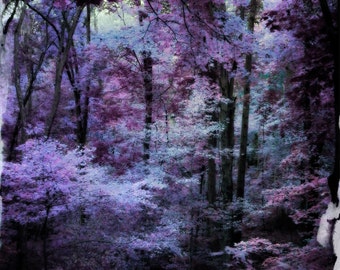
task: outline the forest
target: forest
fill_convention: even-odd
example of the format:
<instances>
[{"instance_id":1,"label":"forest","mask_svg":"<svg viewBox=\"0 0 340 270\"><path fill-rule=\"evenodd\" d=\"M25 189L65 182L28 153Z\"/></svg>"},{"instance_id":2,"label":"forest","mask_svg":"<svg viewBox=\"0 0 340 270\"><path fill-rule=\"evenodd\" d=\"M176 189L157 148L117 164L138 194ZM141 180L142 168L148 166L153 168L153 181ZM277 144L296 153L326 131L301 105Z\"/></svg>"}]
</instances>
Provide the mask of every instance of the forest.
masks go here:
<instances>
[{"instance_id":1,"label":"forest","mask_svg":"<svg viewBox=\"0 0 340 270\"><path fill-rule=\"evenodd\" d=\"M1 223L0 270L220 270L224 269L271 270L340 270L340 225L339 186L340 170L339 65L338 0L1 0L0 92L1 136L2 162L0 167L2 211Z\"/></svg>"}]
</instances>

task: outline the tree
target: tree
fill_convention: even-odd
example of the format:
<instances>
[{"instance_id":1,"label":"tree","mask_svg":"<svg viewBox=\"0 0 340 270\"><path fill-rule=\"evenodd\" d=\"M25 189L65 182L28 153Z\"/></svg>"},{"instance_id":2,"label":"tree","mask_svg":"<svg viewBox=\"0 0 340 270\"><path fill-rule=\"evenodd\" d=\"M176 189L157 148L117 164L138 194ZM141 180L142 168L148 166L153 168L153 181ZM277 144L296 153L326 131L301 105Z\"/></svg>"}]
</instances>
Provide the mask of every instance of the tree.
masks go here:
<instances>
[{"instance_id":1,"label":"tree","mask_svg":"<svg viewBox=\"0 0 340 270\"><path fill-rule=\"evenodd\" d=\"M229 72L224 68L223 64L216 64L216 71L219 85L222 96L220 103L220 110L219 121L223 128L220 135L221 145L221 191L224 202L233 202L233 166L234 156L233 152L234 144L234 125L235 105L236 99L234 96L234 76L232 73L236 72L237 66L236 60L234 60L232 66L231 72Z\"/></svg>"},{"instance_id":2,"label":"tree","mask_svg":"<svg viewBox=\"0 0 340 270\"><path fill-rule=\"evenodd\" d=\"M276 269L282 267L320 268L328 257L313 240L318 214L327 205L326 177L320 179L316 174L324 175L321 169L313 168L315 164L322 166L330 162L332 132L325 127L333 116L330 112L333 102L329 80L333 61L320 18L321 10L315 1L282 1L276 10L264 12L270 33L259 24L259 31L253 34L239 16L246 15L246 6L256 1L191 0L115 1L69 1L55 0L51 6L45 1L13 1L9 4L8 15L14 14L6 29L9 34L32 19L44 32L28 32L27 36L38 39L28 50L27 58L17 54L16 60L24 59L25 65L17 65L4 118L5 126L4 138L9 139L15 126L30 73L30 60L36 65L44 47L45 38L51 41L33 86L30 100L26 106L26 140L15 145L16 158L4 165L2 193L4 202L3 248L0 252L0 268L44 269L218 269L222 265L232 268ZM250 119L258 121L249 126L249 133L253 134L254 153L263 161L261 172L250 164L245 175L248 185L241 184L236 196L250 195L240 202L234 199L234 142L239 126L237 90L244 87L252 93L252 104L245 103L245 119L247 108L257 107ZM91 24L89 13L94 4L102 5L97 9L111 12L105 30L95 31L96 23ZM24 35L17 35L16 40L18 52L24 52ZM54 120L47 124L46 113L53 114ZM26 9L25 17L20 18L21 7ZM78 8L87 10L78 15ZM258 126L262 134L256 136Z\"/></svg>"},{"instance_id":3,"label":"tree","mask_svg":"<svg viewBox=\"0 0 340 270\"><path fill-rule=\"evenodd\" d=\"M82 147L86 144L87 139L88 127L90 91L90 78L84 79L85 75L90 76L90 74L80 74L79 59L77 48L72 40L72 46L71 53L65 67L68 78L73 90L73 92L75 107L76 130L75 131L78 144ZM85 19L86 35L86 45L89 45L91 41L91 5L86 3L86 15ZM85 83L81 82L85 79Z\"/></svg>"},{"instance_id":4,"label":"tree","mask_svg":"<svg viewBox=\"0 0 340 270\"><path fill-rule=\"evenodd\" d=\"M1 76L0 85L0 130L1 134L0 143L0 149L1 153L4 153L4 142L3 135L4 131L3 122L4 122L3 117L5 112L6 102L8 94L8 89L11 83L11 78L9 72L8 74L8 69L12 67L11 62L12 64L13 55L10 49L12 44L6 40L6 34L4 30L0 34L0 78ZM2 230L3 203L2 196L0 196L0 229ZM0 159L0 175L3 171L3 154L1 154ZM5 8L3 4L0 7L0 11L1 17L4 12ZM5 27L2 28L3 24L1 19L0 25L1 29L5 30ZM1 186L1 180L0 183ZM1 234L1 240L2 240Z\"/></svg>"},{"instance_id":5,"label":"tree","mask_svg":"<svg viewBox=\"0 0 340 270\"><path fill-rule=\"evenodd\" d=\"M218 136L216 129L210 132L207 144L209 149L208 155L207 168L207 199L210 204L214 204L216 201L216 194L217 196L216 187L217 174L216 165L216 152ZM206 103L206 107L205 112L206 110L207 119L211 125L216 124L218 120L218 114L216 100L212 98L205 101Z\"/></svg>"},{"instance_id":6,"label":"tree","mask_svg":"<svg viewBox=\"0 0 340 270\"><path fill-rule=\"evenodd\" d=\"M202 34L198 35L196 43L201 45L202 56L206 56L209 60L204 67L201 66L202 73L207 75L214 83L218 85L220 90L219 113L218 119L221 126L219 142L221 161L221 194L224 202L232 202L233 198L233 163L234 133L234 116L235 110L234 83L237 70L238 60L238 51L230 56L229 51L234 44L238 41L230 38L234 36L227 30L229 25L236 28L241 32L239 22L233 18L231 14L226 13L226 5L217 1L208 1L199 6L195 7L195 10L189 9L189 14L195 18L195 15L201 14L197 22L207 28L206 32L202 39ZM213 168L212 160L210 160L210 164L209 168ZM209 53L207 56L205 48L209 48ZM216 182L211 176L210 181ZM220 50L224 48L225 52Z\"/></svg>"},{"instance_id":7,"label":"tree","mask_svg":"<svg viewBox=\"0 0 340 270\"><path fill-rule=\"evenodd\" d=\"M61 93L62 76L68 60L70 50L72 49L73 41L73 36L75 32L84 7L85 6L78 6L75 8L75 12L72 12L63 5L60 1L57 1L45 11L45 3L37 3L33 4L25 2L21 4L30 10L44 23L47 37L49 28L53 29L54 35L58 42L53 43L57 48L58 52L56 58L56 67L53 98L50 112L47 117L45 131L45 135L49 138L59 105ZM25 121L24 108L24 100L28 101L32 91L33 83L43 63L46 52L46 48L44 49L39 60L36 70L29 71L34 75L28 75L30 77L26 93L28 93L27 97L23 98L21 92L19 83L16 84L20 113L20 119L18 119L18 128L16 128L14 133L18 133L17 129L20 129L20 123ZM22 1L15 1L15 6L12 14L15 14L18 5ZM7 29L12 21L13 17L10 17L6 24ZM15 67L16 73L16 78L19 79L19 67ZM49 47L50 43L49 38L47 38L45 47ZM15 146L15 135L12 145ZM17 27L17 34L19 30L21 27ZM55 22L59 20L59 26ZM52 10L57 12L53 14Z\"/></svg>"},{"instance_id":8,"label":"tree","mask_svg":"<svg viewBox=\"0 0 340 270\"><path fill-rule=\"evenodd\" d=\"M253 56L251 52L246 54L245 65L245 70L246 74L245 79L245 83L243 95L243 103L242 120L241 127L240 150L240 154L238 164L237 189L236 196L239 198L244 198L245 180L247 157L248 135L249 118L251 97L250 94L251 79L253 60ZM249 4L249 13L247 21L247 27L251 34L254 32L255 23L259 8L262 3L257 0L252 0ZM246 7L242 7L243 10ZM244 15L242 15L244 21ZM244 10L241 12L244 13Z\"/></svg>"},{"instance_id":9,"label":"tree","mask_svg":"<svg viewBox=\"0 0 340 270\"><path fill-rule=\"evenodd\" d=\"M144 126L145 132L145 136L143 144L144 153L143 158L146 162L150 157L150 153L151 131L151 127L153 120L152 121L153 101L153 76L152 72L153 62L151 55L151 52L144 51L142 52L143 60L143 72L144 90L145 108L146 106L145 113L145 122L144 120L145 128Z\"/></svg>"},{"instance_id":10,"label":"tree","mask_svg":"<svg viewBox=\"0 0 340 270\"><path fill-rule=\"evenodd\" d=\"M14 229L17 241L17 255L18 269L26 269L27 242L30 237L30 234L35 233L42 239L42 249L43 266L45 270L48 269L48 239L51 229L49 225L51 219L56 216L68 211L69 202L71 194L71 190L75 191L74 179L77 175L78 158L76 152L70 152L69 158L63 156L66 146L54 141L48 142L29 140L17 149L23 152L21 164L7 162L4 170L2 187L4 198L4 218L6 233L11 234L11 229Z\"/></svg>"},{"instance_id":11,"label":"tree","mask_svg":"<svg viewBox=\"0 0 340 270\"><path fill-rule=\"evenodd\" d=\"M295 1L290 1L296 8L293 12L288 6L282 5L280 10L272 11L267 14L274 15L270 18L266 16L269 25L272 30L289 29L301 44L304 50L294 61L294 73L289 76L293 86L287 93L290 105L295 110L290 114L294 117L299 116L301 120L295 131L303 129L306 140L305 144L310 150L301 151L298 146L294 149L300 156L304 156L302 166L308 169L306 179L312 175L318 174L317 169L324 164L320 163L320 158L329 144L332 149L333 158L334 162L331 175L327 178L331 196L331 202L326 213L321 219L318 240L322 245L327 246L334 233L332 226L327 220L335 222L338 215L336 211L339 200L338 196L339 170L339 131L338 127L339 109L336 105L339 101L339 81L338 76L339 68L338 33L334 30L337 26L337 21L334 19L338 10L338 1L320 1L299 3ZM283 24L282 18L290 18ZM329 122L335 129L329 129Z\"/></svg>"},{"instance_id":12,"label":"tree","mask_svg":"<svg viewBox=\"0 0 340 270\"><path fill-rule=\"evenodd\" d=\"M29 107L34 89L34 85L41 70L47 53L51 45L50 38L47 29L47 24L39 26L33 17L27 14L27 8L24 4L21 9L20 16L14 31L14 74L13 74L15 85L17 101L19 109L7 152L7 159L10 160L14 158L14 149L17 145L25 142L26 138L27 118L30 112ZM23 27L23 24L31 25L31 30L27 33L27 26ZM35 36L37 40L41 39L41 42L34 42L33 36ZM47 13L50 14L52 8L50 8ZM36 54L36 51L40 51L41 53ZM24 84L23 85L23 81L28 83Z\"/></svg>"},{"instance_id":13,"label":"tree","mask_svg":"<svg viewBox=\"0 0 340 270\"><path fill-rule=\"evenodd\" d=\"M333 112L333 80L328 80L334 70L334 60L331 45L327 40L326 26L322 19L314 15L321 14L321 6L317 3L298 3L292 0L292 4L296 6L296 11L292 12L286 4L281 4L280 10L269 12L264 15L267 20L267 24L272 31L281 30L290 30L295 39L296 54L292 54L292 61L285 66L288 72L287 81L290 84L286 91L286 95L289 108L292 110L286 123L293 127L295 135L300 134L300 142L294 143L293 148L300 149L295 153L304 153L305 158L294 164L299 165L298 171L304 171L304 177L308 180L309 176L317 174L320 167L327 165L321 163L321 157L327 155L327 151L334 135L337 135L333 131L329 132L328 123L334 121ZM289 18L287 21L278 23L277 18ZM309 27L311 31L304 31ZM306 140L302 139L301 136L305 136ZM269 14L274 16L269 19ZM332 114L329 113L331 107Z\"/></svg>"},{"instance_id":14,"label":"tree","mask_svg":"<svg viewBox=\"0 0 340 270\"><path fill-rule=\"evenodd\" d=\"M61 93L61 86L63 73L71 50L73 41L73 37L81 15L83 10L83 6L76 8L74 13L66 10L61 12L62 14L60 23L61 27L60 32L57 32L58 38L58 50L56 62L55 85L52 104L51 109L47 117L46 125L45 130L45 134L48 138L50 136L51 132L58 109L60 101Z\"/></svg>"}]
</instances>

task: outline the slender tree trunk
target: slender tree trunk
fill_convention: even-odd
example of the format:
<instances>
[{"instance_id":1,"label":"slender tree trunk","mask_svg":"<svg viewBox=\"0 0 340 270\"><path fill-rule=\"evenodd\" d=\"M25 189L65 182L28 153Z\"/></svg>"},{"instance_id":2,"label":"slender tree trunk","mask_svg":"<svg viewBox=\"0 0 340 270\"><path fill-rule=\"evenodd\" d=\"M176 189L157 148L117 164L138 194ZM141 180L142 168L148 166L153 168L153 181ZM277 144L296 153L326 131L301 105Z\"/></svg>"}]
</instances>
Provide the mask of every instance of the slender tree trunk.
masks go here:
<instances>
[{"instance_id":1,"label":"slender tree trunk","mask_svg":"<svg viewBox=\"0 0 340 270\"><path fill-rule=\"evenodd\" d=\"M85 145L87 140L88 124L89 104L89 102L90 80L88 80L87 83L85 92L84 97L84 105L82 119L82 134L80 142L81 145ZM87 14L86 21L87 44L91 44L91 6L89 3L86 7Z\"/></svg>"},{"instance_id":2,"label":"slender tree trunk","mask_svg":"<svg viewBox=\"0 0 340 270\"><path fill-rule=\"evenodd\" d=\"M64 64L63 63L61 53L62 55L63 50L64 49L60 48L58 53L57 60L57 65L56 69L55 78L54 92L51 110L47 118L46 124L45 127L45 135L48 139L50 136L51 132L57 112L59 105L61 93L61 88L62 76L64 68Z\"/></svg>"},{"instance_id":3,"label":"slender tree trunk","mask_svg":"<svg viewBox=\"0 0 340 270\"><path fill-rule=\"evenodd\" d=\"M80 147L83 147L86 143L87 138L88 116L89 97L88 95L89 91L90 79L86 80L86 86L83 94L76 84L76 77L79 73L79 67L77 59L77 54L76 49L74 45L73 37L67 37L71 39L71 43L70 52L72 49L72 62L67 58L65 65L66 72L73 89L73 94L75 103L76 125L76 135L77 141ZM91 5L87 3L86 8L86 15L85 19L86 33L86 41L88 45L91 41ZM72 25L66 24L67 33L71 33L72 29Z\"/></svg>"},{"instance_id":4,"label":"slender tree trunk","mask_svg":"<svg viewBox=\"0 0 340 270\"><path fill-rule=\"evenodd\" d=\"M76 133L77 141L80 147L82 147L86 144L87 138L88 115L89 99L88 95L89 87L89 86L86 86L86 88L84 96L83 107L82 104L82 98L80 90L75 87L74 92L73 90L75 103L76 121Z\"/></svg>"},{"instance_id":5,"label":"slender tree trunk","mask_svg":"<svg viewBox=\"0 0 340 270\"><path fill-rule=\"evenodd\" d=\"M76 127L76 132L75 130L77 141L80 147L82 147L86 144L87 136L88 117L89 97L88 95L90 82L88 79L86 82L86 86L83 95L82 95L81 91L76 84L76 76L78 76L79 70L76 52L74 51L73 59L75 63L69 62L65 65L67 75L71 85L73 89L73 93L75 105ZM76 49L73 47L74 50Z\"/></svg>"},{"instance_id":6,"label":"slender tree trunk","mask_svg":"<svg viewBox=\"0 0 340 270\"><path fill-rule=\"evenodd\" d=\"M10 161L15 157L14 154L14 150L18 143L18 137L21 129L24 128L25 122L22 121L22 110L24 111L24 115L26 118L27 111L29 111L31 106L32 106L31 102L32 102L31 98L33 91L33 85L36 79L37 75L40 70L44 60L46 53L45 51L40 57L39 62L35 70L32 72L31 77L29 83L26 88L26 92L25 95L22 100L22 108L21 110L19 105L19 111L17 117L16 122L11 138L8 151L7 160ZM26 137L22 135L19 143L25 142L24 141Z\"/></svg>"},{"instance_id":7,"label":"slender tree trunk","mask_svg":"<svg viewBox=\"0 0 340 270\"><path fill-rule=\"evenodd\" d=\"M92 5L88 4L86 6L86 31L87 43L88 45L91 41L91 6Z\"/></svg>"},{"instance_id":8,"label":"slender tree trunk","mask_svg":"<svg viewBox=\"0 0 340 270\"><path fill-rule=\"evenodd\" d=\"M21 77L20 67L21 59L18 59L19 50L19 33L21 26L22 22L17 24L17 30L15 31L14 46L14 59L13 63L14 69L14 77L19 110L17 117L16 122L11 138L7 154L7 160L10 161L15 158L14 154L14 150L18 143L22 143L26 140L25 127L26 117L32 106L32 102L31 98L33 91L33 87L36 80L37 76L40 71L44 61L49 44L48 30L48 26L46 23L46 34L44 44L45 48L40 55L38 61L35 65L32 63L29 64L27 70L27 78L28 82L25 88L25 93L23 96L22 88L20 82L20 75ZM20 131L22 134L19 141L18 139ZM25 41L26 45L28 43Z\"/></svg>"},{"instance_id":9,"label":"slender tree trunk","mask_svg":"<svg viewBox=\"0 0 340 270\"><path fill-rule=\"evenodd\" d=\"M19 136L19 143L23 142L24 141L26 136L25 132L26 114L23 97L23 93L21 83L21 75L20 68L21 64L20 53L20 39L22 27L25 16L25 7L23 7L14 33L14 80L15 84L16 94L19 110L19 117L17 118L18 122L18 129L17 134L15 134L18 139ZM20 133L21 130L21 135Z\"/></svg>"},{"instance_id":10,"label":"slender tree trunk","mask_svg":"<svg viewBox=\"0 0 340 270\"><path fill-rule=\"evenodd\" d=\"M82 118L82 135L80 140L80 144L83 145L85 145L87 140L88 124L89 105L89 95L88 95L90 88L89 90L89 86L90 82L89 81L86 87L86 92L84 98L84 106Z\"/></svg>"},{"instance_id":11,"label":"slender tree trunk","mask_svg":"<svg viewBox=\"0 0 340 270\"><path fill-rule=\"evenodd\" d=\"M238 164L237 190L236 194L237 198L244 198L245 180L247 157L248 133L249 122L250 100L250 83L248 77L246 84L244 88L243 107L242 118L241 130L240 145L240 154ZM246 68L247 72L251 72L252 57L249 53L246 57Z\"/></svg>"},{"instance_id":12,"label":"slender tree trunk","mask_svg":"<svg viewBox=\"0 0 340 270\"><path fill-rule=\"evenodd\" d=\"M61 86L63 73L68 59L69 53L73 43L73 36L79 21L83 8L84 7L78 7L74 15L72 16L71 25L69 25L69 31L65 31L67 27L66 22L62 22L59 44L58 54L56 64L55 82L54 93L51 110L47 118L45 129L45 136L49 139L52 129L57 113L60 101L61 93ZM67 37L65 37L65 32L67 32ZM66 41L66 44L63 43Z\"/></svg>"},{"instance_id":13,"label":"slender tree trunk","mask_svg":"<svg viewBox=\"0 0 340 270\"><path fill-rule=\"evenodd\" d=\"M243 106L242 119L241 129L240 150L240 155L238 165L237 192L236 193L237 198L244 198L245 182L245 178L247 158L248 133L249 122L250 102L250 78L252 70L252 54L248 53L246 56L245 68L247 73L245 80L246 79L244 90ZM248 30L253 33L254 29L255 21L259 6L259 0L251 0L250 4L250 8L248 18Z\"/></svg>"},{"instance_id":14,"label":"slender tree trunk","mask_svg":"<svg viewBox=\"0 0 340 270\"><path fill-rule=\"evenodd\" d=\"M48 270L48 252L47 248L48 230L48 223L50 211L51 208L48 204L46 207L46 214L43 225L42 230L43 249L43 262L44 270Z\"/></svg>"},{"instance_id":15,"label":"slender tree trunk","mask_svg":"<svg viewBox=\"0 0 340 270\"><path fill-rule=\"evenodd\" d=\"M209 157L208 162L208 187L207 198L209 203L211 204L215 203L216 199L216 165L215 160L213 157Z\"/></svg>"},{"instance_id":16,"label":"slender tree trunk","mask_svg":"<svg viewBox=\"0 0 340 270\"><path fill-rule=\"evenodd\" d=\"M211 134L208 140L209 153L208 164L208 187L207 198L209 203L211 204L215 203L216 199L216 170L215 153L216 145L217 147L216 134L214 133L212 134ZM216 119L212 119L212 123L216 121Z\"/></svg>"},{"instance_id":17,"label":"slender tree trunk","mask_svg":"<svg viewBox=\"0 0 340 270\"><path fill-rule=\"evenodd\" d=\"M144 152L143 157L144 161L148 161L150 157L151 130L152 120L152 115L153 93L153 85L152 80L153 76L152 69L153 65L153 61L151 56L151 52L147 51L142 52L143 58L143 68L144 90L144 96L146 109L145 110L145 119L144 124L145 134L144 138L143 147Z\"/></svg>"},{"instance_id":18,"label":"slender tree trunk","mask_svg":"<svg viewBox=\"0 0 340 270\"><path fill-rule=\"evenodd\" d=\"M215 151L217 147L217 136L216 131L210 133L209 135L208 142L208 155L209 153L207 168L207 199L210 204L211 204L215 203L216 199L216 181L217 175L216 168L215 155L216 155ZM216 102L212 99L208 99L207 101L206 99L206 110L207 118L209 119L209 123L215 124L218 120L218 114L216 106Z\"/></svg>"},{"instance_id":19,"label":"slender tree trunk","mask_svg":"<svg viewBox=\"0 0 340 270\"><path fill-rule=\"evenodd\" d=\"M82 147L85 143L84 139L86 139L86 132L84 132L83 125L82 101L82 96L81 91L78 87L76 83L77 77L79 73L79 69L77 57L76 48L74 47L74 43L72 40L72 55L65 65L66 73L68 77L70 83L73 89L73 94L75 106L76 126L75 134L77 139L78 144Z\"/></svg>"},{"instance_id":20,"label":"slender tree trunk","mask_svg":"<svg viewBox=\"0 0 340 270\"><path fill-rule=\"evenodd\" d=\"M199 194L202 195L204 190L205 182L205 175L206 167L204 164L200 169L200 177L199 190Z\"/></svg>"},{"instance_id":21,"label":"slender tree trunk","mask_svg":"<svg viewBox=\"0 0 340 270\"><path fill-rule=\"evenodd\" d=\"M169 123L169 116L167 108L165 102L164 104L164 108L165 120L164 118L165 122L165 126L166 138L166 145L169 146L169 132L170 128Z\"/></svg>"},{"instance_id":22,"label":"slender tree trunk","mask_svg":"<svg viewBox=\"0 0 340 270\"><path fill-rule=\"evenodd\" d=\"M231 76L230 78L228 71L224 68L222 64L216 63L218 81L222 95L222 99L220 103L220 110L219 121L222 126L221 136L220 137L221 159L221 191L223 200L225 203L232 202L233 198L233 165L234 157L233 159L234 139L234 120L235 108L234 85L234 78ZM237 67L236 61L234 62L232 71L236 71Z\"/></svg>"},{"instance_id":23,"label":"slender tree trunk","mask_svg":"<svg viewBox=\"0 0 340 270\"><path fill-rule=\"evenodd\" d=\"M75 103L76 122L76 135L78 143L78 144L82 145L84 143L83 140L84 135L83 132L82 109L81 111L81 93L79 89L75 86L73 91Z\"/></svg>"}]
</instances>

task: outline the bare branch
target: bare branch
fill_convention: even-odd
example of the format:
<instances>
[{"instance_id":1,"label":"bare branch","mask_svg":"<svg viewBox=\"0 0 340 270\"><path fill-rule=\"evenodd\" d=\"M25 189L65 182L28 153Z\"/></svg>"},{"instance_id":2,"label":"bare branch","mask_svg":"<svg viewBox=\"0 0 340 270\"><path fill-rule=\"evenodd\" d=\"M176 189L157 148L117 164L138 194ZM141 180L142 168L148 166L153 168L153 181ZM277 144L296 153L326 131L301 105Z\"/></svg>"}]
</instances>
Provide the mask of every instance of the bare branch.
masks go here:
<instances>
[{"instance_id":1,"label":"bare branch","mask_svg":"<svg viewBox=\"0 0 340 270\"><path fill-rule=\"evenodd\" d=\"M187 30L190 36L193 37L193 36L190 30L189 29L186 18L185 8L183 4L182 6L182 11L184 23Z\"/></svg>"},{"instance_id":2,"label":"bare branch","mask_svg":"<svg viewBox=\"0 0 340 270\"><path fill-rule=\"evenodd\" d=\"M231 42L228 36L212 27L205 21L203 20L202 19L197 13L192 11L189 6L185 1L186 0L180 0L183 5L183 9L185 7L188 11L190 13L200 22L211 31L215 34L216 34L216 36L221 38L221 39L225 40L229 43L231 43Z\"/></svg>"},{"instance_id":3,"label":"bare branch","mask_svg":"<svg viewBox=\"0 0 340 270\"><path fill-rule=\"evenodd\" d=\"M47 17L41 12L37 9L27 2L24 3L29 7L29 8L35 12L45 21L51 26L57 35L57 36L59 40L61 39L60 34L56 26L50 21L48 17Z\"/></svg>"},{"instance_id":4,"label":"bare branch","mask_svg":"<svg viewBox=\"0 0 340 270\"><path fill-rule=\"evenodd\" d=\"M8 31L10 24L13 19L16 12L16 10L18 6L19 0L16 0L15 4L14 9L11 14L6 23L3 29L3 34L6 35ZM11 3L8 3L5 8L5 10L7 9L10 4Z\"/></svg>"},{"instance_id":5,"label":"bare branch","mask_svg":"<svg viewBox=\"0 0 340 270\"><path fill-rule=\"evenodd\" d=\"M160 17L157 12L154 8L150 2L150 0L147 0L147 2L152 11L156 16L156 19L160 21L165 25L167 26L165 27L168 27L173 34L176 39L176 35L177 36L175 31L174 30L169 24L169 23ZM149 27L151 23L150 23L148 27L149 29Z\"/></svg>"}]
</instances>

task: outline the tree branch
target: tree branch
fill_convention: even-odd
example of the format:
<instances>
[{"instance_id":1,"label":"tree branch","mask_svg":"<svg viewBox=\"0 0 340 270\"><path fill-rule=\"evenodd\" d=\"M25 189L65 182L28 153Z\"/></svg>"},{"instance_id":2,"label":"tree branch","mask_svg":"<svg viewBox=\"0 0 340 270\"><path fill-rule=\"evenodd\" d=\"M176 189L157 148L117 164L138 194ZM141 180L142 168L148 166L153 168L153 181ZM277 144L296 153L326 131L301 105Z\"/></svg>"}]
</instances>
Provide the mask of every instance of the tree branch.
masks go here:
<instances>
[{"instance_id":1,"label":"tree branch","mask_svg":"<svg viewBox=\"0 0 340 270\"><path fill-rule=\"evenodd\" d=\"M51 26L57 35L59 41L61 39L60 34L56 26L50 21L48 17L47 17L41 12L27 2L24 3L29 7L29 8L35 12L45 21Z\"/></svg>"}]
</instances>

